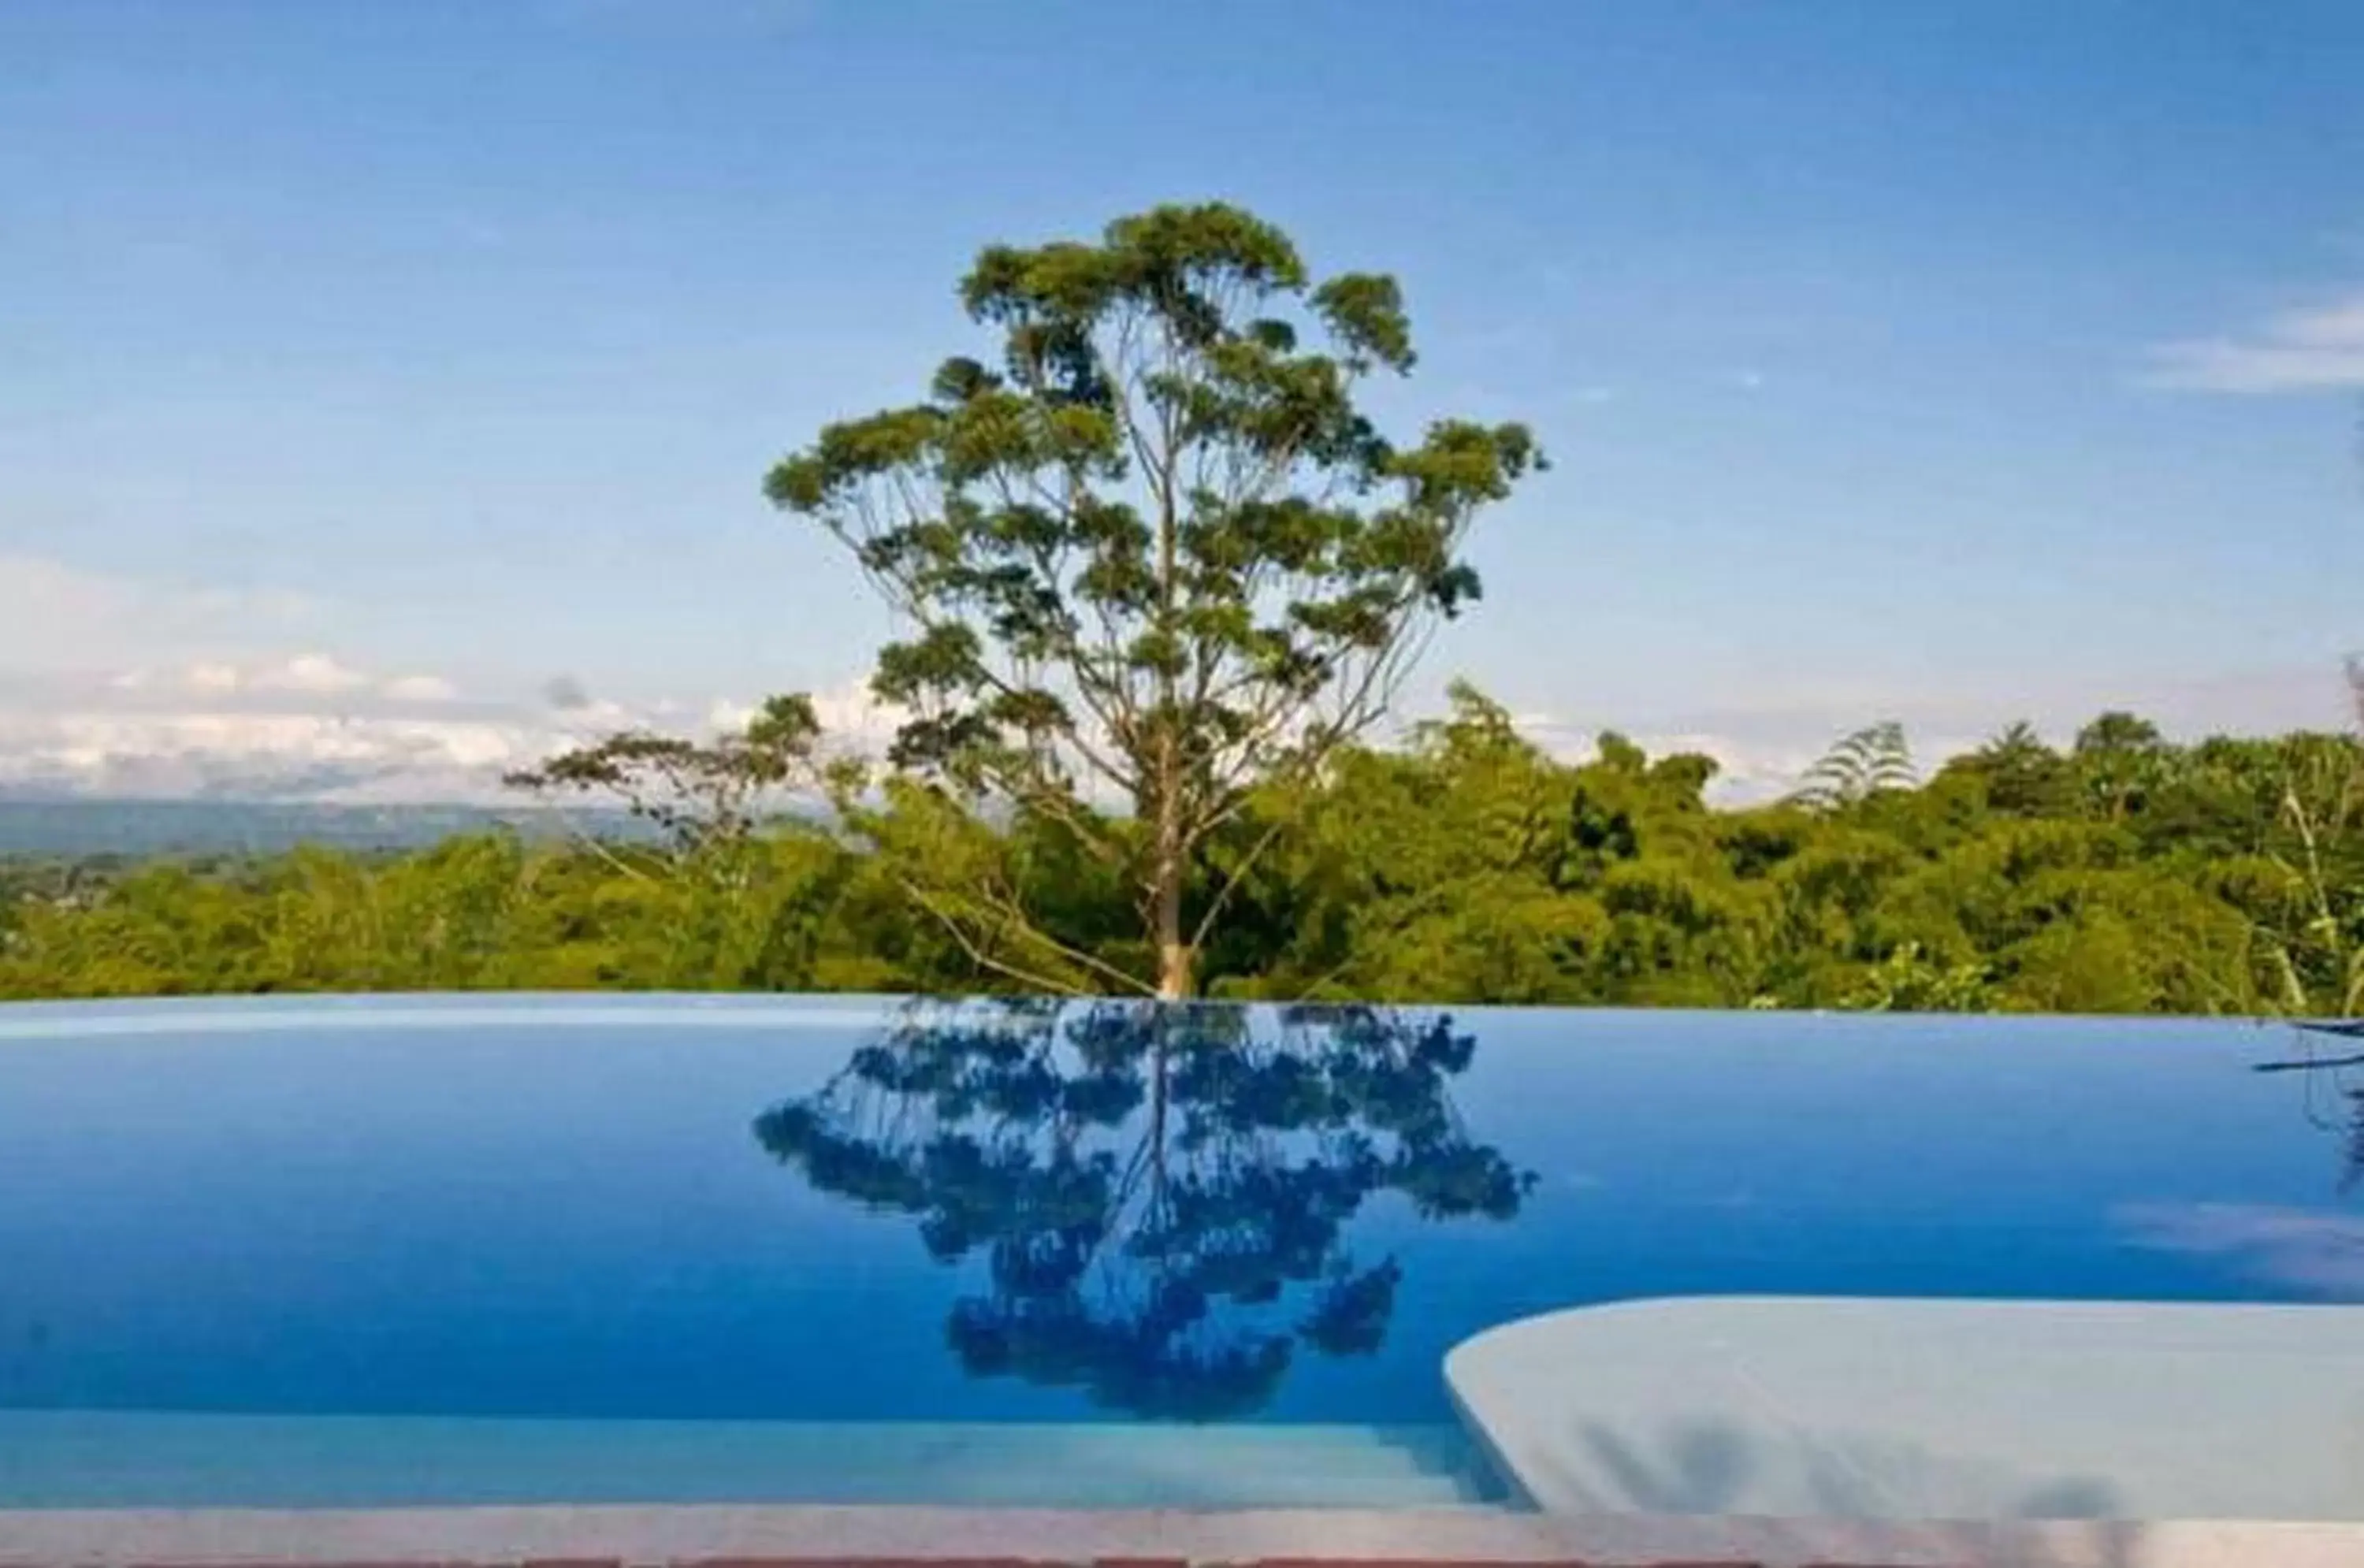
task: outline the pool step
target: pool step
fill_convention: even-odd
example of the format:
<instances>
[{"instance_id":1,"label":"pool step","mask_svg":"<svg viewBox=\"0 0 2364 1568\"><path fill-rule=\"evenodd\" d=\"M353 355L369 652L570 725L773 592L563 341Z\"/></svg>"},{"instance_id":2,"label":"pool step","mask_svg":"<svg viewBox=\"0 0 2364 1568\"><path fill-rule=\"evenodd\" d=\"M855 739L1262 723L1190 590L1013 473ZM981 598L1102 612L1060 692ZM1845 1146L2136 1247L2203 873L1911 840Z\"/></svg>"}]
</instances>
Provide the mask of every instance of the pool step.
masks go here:
<instances>
[{"instance_id":1,"label":"pool step","mask_svg":"<svg viewBox=\"0 0 2364 1568\"><path fill-rule=\"evenodd\" d=\"M588 1503L921 1503L1057 1507L1460 1507L1494 1501L1500 1493L1456 1427L1296 1426L1172 1427L1124 1424L773 1423L0 1411L0 1507L361 1507Z\"/></svg>"}]
</instances>

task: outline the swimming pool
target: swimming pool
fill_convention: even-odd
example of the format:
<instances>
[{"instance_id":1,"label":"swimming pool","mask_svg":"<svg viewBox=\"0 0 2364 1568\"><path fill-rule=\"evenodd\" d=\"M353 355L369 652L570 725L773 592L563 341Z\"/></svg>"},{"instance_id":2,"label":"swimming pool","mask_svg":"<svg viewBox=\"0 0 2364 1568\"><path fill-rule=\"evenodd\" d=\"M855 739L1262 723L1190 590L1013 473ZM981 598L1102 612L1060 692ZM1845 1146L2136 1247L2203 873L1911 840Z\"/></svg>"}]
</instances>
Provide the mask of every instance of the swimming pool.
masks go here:
<instances>
[{"instance_id":1,"label":"swimming pool","mask_svg":"<svg viewBox=\"0 0 2364 1568\"><path fill-rule=\"evenodd\" d=\"M1439 1367L1456 1341L1515 1318L1582 1303L1697 1294L2294 1302L2364 1300L2364 1215L2347 1195L2360 1142L2335 1040L2251 1023L1549 1011L1191 1008L768 998L478 997L237 1000L0 1007L0 1507L688 1500L1497 1506L1502 1490L1456 1423Z\"/></svg>"}]
</instances>

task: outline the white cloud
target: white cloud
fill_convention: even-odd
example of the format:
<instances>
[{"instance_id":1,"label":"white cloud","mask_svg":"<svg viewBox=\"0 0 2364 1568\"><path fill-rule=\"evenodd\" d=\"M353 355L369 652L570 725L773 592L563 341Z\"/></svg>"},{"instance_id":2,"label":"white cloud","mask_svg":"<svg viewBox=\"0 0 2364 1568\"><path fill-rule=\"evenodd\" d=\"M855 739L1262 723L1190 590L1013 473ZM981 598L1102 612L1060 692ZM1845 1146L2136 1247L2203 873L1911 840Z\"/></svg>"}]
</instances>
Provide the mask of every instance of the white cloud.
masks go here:
<instances>
[{"instance_id":1,"label":"white cloud","mask_svg":"<svg viewBox=\"0 0 2364 1568\"><path fill-rule=\"evenodd\" d=\"M908 714L904 709L878 702L871 694L865 682L856 680L808 694L822 732L823 752L842 756L882 757ZM705 718L710 730L723 732L742 728L756 713L754 705L724 697L710 704Z\"/></svg>"},{"instance_id":2,"label":"white cloud","mask_svg":"<svg viewBox=\"0 0 2364 1568\"><path fill-rule=\"evenodd\" d=\"M183 684L192 692L215 693L235 691L242 683L241 673L231 664L208 662L199 662L187 666L182 673Z\"/></svg>"},{"instance_id":3,"label":"white cloud","mask_svg":"<svg viewBox=\"0 0 2364 1568\"><path fill-rule=\"evenodd\" d=\"M708 728L718 732L735 731L746 726L755 716L757 710L753 705L728 698L718 698L709 705L706 718Z\"/></svg>"},{"instance_id":4,"label":"white cloud","mask_svg":"<svg viewBox=\"0 0 2364 1568\"><path fill-rule=\"evenodd\" d=\"M330 622L325 605L283 590L187 584L95 572L45 557L0 552L0 790L154 795L232 794L350 798L473 798L495 794L499 772L569 742L566 728L494 704L463 702L449 679L422 672L381 678L315 641Z\"/></svg>"},{"instance_id":5,"label":"white cloud","mask_svg":"<svg viewBox=\"0 0 2364 1568\"><path fill-rule=\"evenodd\" d=\"M332 695L354 691L371 684L369 676L343 665L327 654L308 651L257 671L251 678L251 684L259 690L276 690L318 695Z\"/></svg>"},{"instance_id":6,"label":"white cloud","mask_svg":"<svg viewBox=\"0 0 2364 1568\"><path fill-rule=\"evenodd\" d=\"M393 701L408 703L437 704L453 701L459 694L449 680L431 674L412 674L389 679L381 683L377 689L381 695Z\"/></svg>"},{"instance_id":7,"label":"white cloud","mask_svg":"<svg viewBox=\"0 0 2364 1568\"><path fill-rule=\"evenodd\" d=\"M176 584L94 573L46 558L0 553L0 792L151 796L238 795L354 800L474 800L501 798L500 773L621 728L686 729L705 717L717 728L743 725L753 710L744 703L645 702L593 695L579 678L561 674L534 690L485 694L434 671L378 669L327 644L334 622L326 606L284 592ZM897 719L855 683L814 695L832 747L880 751Z\"/></svg>"},{"instance_id":8,"label":"white cloud","mask_svg":"<svg viewBox=\"0 0 2364 1568\"><path fill-rule=\"evenodd\" d=\"M680 731L701 712L716 729L743 725L754 710L742 702L628 704L569 687L563 708L537 691L505 700L469 695L445 677L425 673L385 677L318 651L245 662L201 661L84 678L0 670L0 793L165 798L201 796L375 802L476 802L515 798L499 783L503 773L622 728ZM891 732L893 718L856 685L815 695L831 749L876 753Z\"/></svg>"},{"instance_id":9,"label":"white cloud","mask_svg":"<svg viewBox=\"0 0 2364 1568\"><path fill-rule=\"evenodd\" d=\"M815 712L825 734L837 749L882 755L896 732L909 716L906 710L878 702L871 694L866 682L857 681L810 694Z\"/></svg>"},{"instance_id":10,"label":"white cloud","mask_svg":"<svg viewBox=\"0 0 2364 1568\"><path fill-rule=\"evenodd\" d=\"M2275 314L2249 335L2184 340L2154 349L2148 382L2158 386L2231 394L2257 395L2364 389L2364 289L2319 305Z\"/></svg>"},{"instance_id":11,"label":"white cloud","mask_svg":"<svg viewBox=\"0 0 2364 1568\"><path fill-rule=\"evenodd\" d=\"M600 698L589 701L578 707L567 711L563 732L579 736L603 735L622 729L651 728L645 716L636 709L610 699Z\"/></svg>"},{"instance_id":12,"label":"white cloud","mask_svg":"<svg viewBox=\"0 0 2364 1568\"><path fill-rule=\"evenodd\" d=\"M459 694L452 682L436 674L414 673L380 680L324 653L308 652L244 661L197 659L170 668L143 667L122 671L106 678L106 689L125 697L237 699L247 706L266 705L274 698L314 698L365 693L398 705L430 705L455 701Z\"/></svg>"},{"instance_id":13,"label":"white cloud","mask_svg":"<svg viewBox=\"0 0 2364 1568\"><path fill-rule=\"evenodd\" d=\"M466 800L495 796L499 772L554 751L561 739L496 718L438 722L393 717L351 718L320 714L221 711L11 713L0 713L0 789L91 795L175 797L216 795L333 799Z\"/></svg>"}]
</instances>

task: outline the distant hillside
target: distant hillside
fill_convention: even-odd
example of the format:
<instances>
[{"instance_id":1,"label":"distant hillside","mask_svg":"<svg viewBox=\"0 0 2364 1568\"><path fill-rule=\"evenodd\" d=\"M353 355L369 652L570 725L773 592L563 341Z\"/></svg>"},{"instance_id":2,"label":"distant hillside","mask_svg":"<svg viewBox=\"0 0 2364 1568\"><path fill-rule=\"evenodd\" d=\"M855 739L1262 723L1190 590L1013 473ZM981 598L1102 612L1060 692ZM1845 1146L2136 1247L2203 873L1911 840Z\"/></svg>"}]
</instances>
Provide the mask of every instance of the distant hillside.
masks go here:
<instances>
[{"instance_id":1,"label":"distant hillside","mask_svg":"<svg viewBox=\"0 0 2364 1568\"><path fill-rule=\"evenodd\" d=\"M417 805L363 806L228 801L57 799L0 801L0 855L42 856L268 853L308 843L345 850L399 849L425 846L452 836L507 826L530 838L545 839L586 832L615 838L645 836L646 828L620 811Z\"/></svg>"}]
</instances>

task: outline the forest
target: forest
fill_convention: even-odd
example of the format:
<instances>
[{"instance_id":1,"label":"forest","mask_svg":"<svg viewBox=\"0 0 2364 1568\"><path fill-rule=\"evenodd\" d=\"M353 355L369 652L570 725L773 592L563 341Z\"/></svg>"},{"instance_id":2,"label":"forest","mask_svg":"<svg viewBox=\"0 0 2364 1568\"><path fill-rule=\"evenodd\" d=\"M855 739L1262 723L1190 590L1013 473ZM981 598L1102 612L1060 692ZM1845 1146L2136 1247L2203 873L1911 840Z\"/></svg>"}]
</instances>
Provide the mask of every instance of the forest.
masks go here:
<instances>
[{"instance_id":1,"label":"forest","mask_svg":"<svg viewBox=\"0 0 2364 1568\"><path fill-rule=\"evenodd\" d=\"M1735 810L1710 805L1711 758L1645 753L1611 734L1583 762L1558 761L1519 734L1504 708L1461 686L1447 717L1414 727L1399 745L1344 747L1313 782L1270 784L1213 835L1184 901L1195 912L1232 884L1199 953L1200 991L1215 997L1514 1004L2323 1016L2364 1011L2364 745L2343 732L2172 743L2138 717L2102 715L2059 750L2019 726L1920 776L1895 726L1878 726L1841 742L1789 800ZM1159 961L1132 886L1055 815L975 808L949 791L888 773L825 807L771 800L766 786L796 786L775 754L741 737L706 748L666 741L574 759L574 783L636 802L655 833L536 844L506 831L456 837L424 850L377 854L316 849L257 858L98 866L21 860L0 870L0 996L17 998L362 990L586 988L1125 995L1154 990Z\"/></svg>"}]
</instances>

